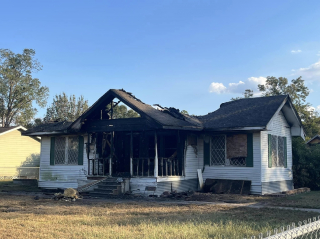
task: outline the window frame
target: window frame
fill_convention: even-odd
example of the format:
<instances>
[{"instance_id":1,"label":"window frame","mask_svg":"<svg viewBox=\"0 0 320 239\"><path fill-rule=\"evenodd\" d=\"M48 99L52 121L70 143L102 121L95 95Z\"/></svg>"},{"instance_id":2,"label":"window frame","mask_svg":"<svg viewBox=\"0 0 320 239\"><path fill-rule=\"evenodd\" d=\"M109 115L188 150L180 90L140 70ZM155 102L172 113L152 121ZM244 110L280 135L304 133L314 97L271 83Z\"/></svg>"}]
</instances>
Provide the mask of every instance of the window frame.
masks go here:
<instances>
[{"instance_id":1,"label":"window frame","mask_svg":"<svg viewBox=\"0 0 320 239\"><path fill-rule=\"evenodd\" d=\"M286 168L286 163L287 165L286 159L287 161L287 154L286 156L287 150L286 146L287 147L288 147L286 141L287 136L282 136L278 135L268 134L272 138L272 137L276 137L276 165L274 162L272 158L272 144L270 147L270 142L268 139L268 160L270 160L270 151L271 153L271 167L268 168ZM279 138L282 138L283 149L283 153L282 158L283 162L280 162L279 151ZM272 139L270 140L272 141Z\"/></svg>"},{"instance_id":2,"label":"window frame","mask_svg":"<svg viewBox=\"0 0 320 239\"><path fill-rule=\"evenodd\" d=\"M230 163L231 159L228 159L227 156L227 134L220 134L218 135L214 135L210 136L210 140L209 142L210 148L209 146L210 152L210 167L239 167L241 168L248 167L247 164L248 164L247 159L247 157L244 157L245 163L244 165L231 165ZM224 164L212 164L212 138L218 136L224 136Z\"/></svg>"},{"instance_id":3,"label":"window frame","mask_svg":"<svg viewBox=\"0 0 320 239\"><path fill-rule=\"evenodd\" d=\"M80 145L79 140L79 136L75 135L68 135L66 136L55 136L55 142L54 159L54 165L59 166L75 166L79 165L79 151ZM77 152L77 157L75 161L75 163L69 163L69 151L68 153L69 147L69 137L76 137L77 139L77 145L78 143ZM58 137L65 138L64 156L64 163L57 163L56 154L56 146L57 138L60 138Z\"/></svg>"}]
</instances>

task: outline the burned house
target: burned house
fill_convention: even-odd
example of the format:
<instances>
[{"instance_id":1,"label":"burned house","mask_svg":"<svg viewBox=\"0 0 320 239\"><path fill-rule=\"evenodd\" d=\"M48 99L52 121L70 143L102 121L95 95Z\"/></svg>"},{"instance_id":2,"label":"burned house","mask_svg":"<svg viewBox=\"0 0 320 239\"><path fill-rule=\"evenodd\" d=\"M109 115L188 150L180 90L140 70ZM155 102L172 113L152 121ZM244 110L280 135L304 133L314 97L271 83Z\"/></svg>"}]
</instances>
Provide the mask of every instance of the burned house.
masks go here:
<instances>
[{"instance_id":1,"label":"burned house","mask_svg":"<svg viewBox=\"0 0 320 239\"><path fill-rule=\"evenodd\" d=\"M102 181L121 182L121 187L109 191L116 191L159 195L164 191L173 190L182 191L199 189L199 176L208 179L246 180L251 182L251 194L262 194L287 190L293 188L292 175L292 149L291 136L304 136L304 131L299 117L291 103L289 96L279 96L244 99L221 104L219 109L204 116L194 117L180 113L178 109L158 106L156 108L142 102L130 93L123 90L116 90L112 89L107 92L90 107L83 115L73 122L54 122L42 125L27 131L24 135L41 136L41 147L39 187L46 188L76 188ZM122 119L116 115L116 109L122 103L136 113L132 117Z\"/></svg>"}]
</instances>

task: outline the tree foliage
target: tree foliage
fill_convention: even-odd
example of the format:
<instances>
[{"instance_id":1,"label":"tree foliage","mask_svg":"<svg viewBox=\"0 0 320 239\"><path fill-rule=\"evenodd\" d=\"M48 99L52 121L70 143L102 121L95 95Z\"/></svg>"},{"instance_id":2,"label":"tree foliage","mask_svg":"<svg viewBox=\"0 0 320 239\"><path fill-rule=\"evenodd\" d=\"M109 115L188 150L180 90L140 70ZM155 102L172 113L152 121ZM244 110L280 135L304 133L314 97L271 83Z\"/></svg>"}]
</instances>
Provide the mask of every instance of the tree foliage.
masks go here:
<instances>
[{"instance_id":1,"label":"tree foliage","mask_svg":"<svg viewBox=\"0 0 320 239\"><path fill-rule=\"evenodd\" d=\"M118 105L114 103L112 118L114 119L127 118L133 118L140 117L140 115L138 113L131 109L128 109L127 106L122 104ZM106 110L109 114L111 118L111 103L106 106Z\"/></svg>"},{"instance_id":2,"label":"tree foliage","mask_svg":"<svg viewBox=\"0 0 320 239\"><path fill-rule=\"evenodd\" d=\"M243 92L243 97L238 97L230 99L233 100L238 100L244 98L252 98L254 94L253 95L253 90L250 89L246 89L244 93Z\"/></svg>"},{"instance_id":3,"label":"tree foliage","mask_svg":"<svg viewBox=\"0 0 320 239\"><path fill-rule=\"evenodd\" d=\"M184 114L189 115L188 111L184 110L181 110L181 113Z\"/></svg>"},{"instance_id":4,"label":"tree foliage","mask_svg":"<svg viewBox=\"0 0 320 239\"><path fill-rule=\"evenodd\" d=\"M16 54L7 49L0 49L0 120L2 127L9 127L12 123L25 125L34 117L38 110L32 106L36 104L41 107L45 107L47 101L49 91L48 87L42 86L40 80L36 78L33 78L32 74L41 70L43 68L35 58L35 51L32 49L24 49L22 54Z\"/></svg>"},{"instance_id":5,"label":"tree foliage","mask_svg":"<svg viewBox=\"0 0 320 239\"><path fill-rule=\"evenodd\" d=\"M319 182L320 174L320 144L310 146L306 145L304 141L299 137L294 137L293 140L293 176L294 184L296 188L303 187L308 187L314 190L320 190L320 180Z\"/></svg>"},{"instance_id":6,"label":"tree foliage","mask_svg":"<svg viewBox=\"0 0 320 239\"><path fill-rule=\"evenodd\" d=\"M32 121L31 121L24 126L28 129L39 126L40 125L45 123L45 121L41 118L36 118Z\"/></svg>"},{"instance_id":7,"label":"tree foliage","mask_svg":"<svg viewBox=\"0 0 320 239\"><path fill-rule=\"evenodd\" d=\"M78 98L77 99L75 95L71 95L69 98L64 91L63 93L59 95L55 95L55 96L52 103L50 107L47 108L46 114L44 120L45 121L73 121L75 120L85 112L88 108L88 101L84 99L82 95Z\"/></svg>"},{"instance_id":8,"label":"tree foliage","mask_svg":"<svg viewBox=\"0 0 320 239\"><path fill-rule=\"evenodd\" d=\"M284 77L277 78L272 76L268 76L265 84L259 84L258 88L262 95L263 96L289 95L295 108L297 111L301 119L304 126L305 132L308 138L312 137L316 134L320 133L320 118L317 112L314 111L311 106L306 100L310 92L307 86L305 86L304 81L301 77L294 79L289 83L288 79ZM244 93L244 97L231 98L235 100L243 98L248 98L253 97L253 91L248 89Z\"/></svg>"}]
</instances>

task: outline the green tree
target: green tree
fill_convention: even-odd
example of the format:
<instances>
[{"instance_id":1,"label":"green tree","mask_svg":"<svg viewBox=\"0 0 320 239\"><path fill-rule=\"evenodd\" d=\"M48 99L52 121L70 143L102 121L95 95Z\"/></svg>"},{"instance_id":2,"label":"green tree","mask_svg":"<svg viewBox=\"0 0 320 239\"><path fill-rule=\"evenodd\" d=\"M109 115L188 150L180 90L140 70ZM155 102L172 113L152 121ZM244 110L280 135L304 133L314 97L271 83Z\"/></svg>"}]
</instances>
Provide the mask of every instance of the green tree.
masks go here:
<instances>
[{"instance_id":1,"label":"green tree","mask_svg":"<svg viewBox=\"0 0 320 239\"><path fill-rule=\"evenodd\" d=\"M181 110L181 113L184 114L189 115L188 111L184 110Z\"/></svg>"},{"instance_id":2,"label":"green tree","mask_svg":"<svg viewBox=\"0 0 320 239\"><path fill-rule=\"evenodd\" d=\"M296 188L304 187L308 187L314 190L320 190L320 183L319 179L320 175L320 145L314 145L310 146L306 145L304 141L299 137L294 137L292 142L293 152L293 176L294 184Z\"/></svg>"},{"instance_id":3,"label":"green tree","mask_svg":"<svg viewBox=\"0 0 320 239\"><path fill-rule=\"evenodd\" d=\"M41 118L35 118L34 120L26 124L25 127L28 129L41 125L45 123L43 119Z\"/></svg>"},{"instance_id":4,"label":"green tree","mask_svg":"<svg viewBox=\"0 0 320 239\"><path fill-rule=\"evenodd\" d=\"M35 51L32 49L24 49L22 54L16 54L7 49L0 49L0 120L2 127L9 127L12 123L26 125L34 117L38 110L32 105L36 104L41 107L45 107L47 100L49 91L48 87L42 86L40 80L36 78L33 78L32 74L41 70L42 67L35 57Z\"/></svg>"},{"instance_id":5,"label":"green tree","mask_svg":"<svg viewBox=\"0 0 320 239\"><path fill-rule=\"evenodd\" d=\"M309 95L310 91L306 85L305 87L304 81L301 76L293 80L289 83L288 79L284 77L277 78L272 76L268 76L265 84L259 84L258 87L259 90L262 94L262 96L289 95L303 123L305 131L307 138L314 136L316 134L320 133L320 118L317 112L313 111L311 106L306 100L307 96ZM253 92L250 90L246 90L244 93L244 98L249 98L253 96ZM232 100L236 100L242 97L238 97L236 98L232 98Z\"/></svg>"},{"instance_id":6,"label":"green tree","mask_svg":"<svg viewBox=\"0 0 320 239\"><path fill-rule=\"evenodd\" d=\"M112 118L114 119L125 118L133 118L140 117L140 115L138 113L131 109L129 109L124 105L123 104L119 105L114 103ZM111 103L106 106L106 110L111 117Z\"/></svg>"},{"instance_id":7,"label":"green tree","mask_svg":"<svg viewBox=\"0 0 320 239\"><path fill-rule=\"evenodd\" d=\"M51 105L51 106L47 108L46 114L44 120L45 121L73 121L75 120L85 112L88 108L88 101L83 99L85 98L81 95L78 99L75 95L71 95L69 98L63 91L63 93L59 95L55 95L55 96Z\"/></svg>"},{"instance_id":8,"label":"green tree","mask_svg":"<svg viewBox=\"0 0 320 239\"><path fill-rule=\"evenodd\" d=\"M246 89L244 93L243 94L244 97L241 97L231 98L231 100L237 100L245 98L252 98L253 96L253 90L249 89Z\"/></svg>"},{"instance_id":9,"label":"green tree","mask_svg":"<svg viewBox=\"0 0 320 239\"><path fill-rule=\"evenodd\" d=\"M305 87L304 81L301 76L296 79L293 79L290 84L287 78L283 77L275 78L277 77L267 77L266 83L263 85L258 85L258 89L261 91L263 96L285 95L289 95L295 108L297 111L303 123L305 130L305 132L308 137L312 137L314 134L318 134L320 131L319 125L320 121L318 114L312 110L311 106L306 100L307 96L309 95L310 91L306 85Z\"/></svg>"}]
</instances>

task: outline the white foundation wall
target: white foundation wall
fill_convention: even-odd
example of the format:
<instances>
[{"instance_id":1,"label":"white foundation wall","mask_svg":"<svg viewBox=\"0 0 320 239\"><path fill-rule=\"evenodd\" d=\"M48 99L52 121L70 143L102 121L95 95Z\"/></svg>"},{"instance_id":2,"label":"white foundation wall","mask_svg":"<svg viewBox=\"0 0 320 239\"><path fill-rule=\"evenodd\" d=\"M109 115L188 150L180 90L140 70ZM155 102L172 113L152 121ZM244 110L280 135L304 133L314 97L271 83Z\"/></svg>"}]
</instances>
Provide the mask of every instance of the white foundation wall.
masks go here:
<instances>
[{"instance_id":1,"label":"white foundation wall","mask_svg":"<svg viewBox=\"0 0 320 239\"><path fill-rule=\"evenodd\" d=\"M50 147L51 137L47 137L43 136L45 137L41 137L41 143L40 164L39 181L38 183L39 187L51 189L56 188L77 188L78 184L77 180L85 180L87 179L86 175L88 167L88 163L85 146L84 145L83 160L83 165L50 165ZM87 140L87 137L84 137L84 144Z\"/></svg>"},{"instance_id":2,"label":"white foundation wall","mask_svg":"<svg viewBox=\"0 0 320 239\"><path fill-rule=\"evenodd\" d=\"M261 131L261 162L262 160L261 169L261 180L263 185L268 185L269 188L263 187L263 194L268 193L279 191L279 189L273 188L276 183L271 184L268 182L279 182L278 184L288 185L288 181L292 181L293 177L292 170L292 141L290 127L287 122L282 112L278 111L274 116L267 126L267 131ZM287 168L281 167L274 167L268 168L268 134L270 134L285 137L287 138ZM288 189L288 190L293 188L285 188L282 190Z\"/></svg>"},{"instance_id":3,"label":"white foundation wall","mask_svg":"<svg viewBox=\"0 0 320 239\"><path fill-rule=\"evenodd\" d=\"M253 133L253 167L243 167L221 166L213 166L205 165L205 168L203 172L203 176L204 182L207 178L212 179L218 179L241 180L247 180L251 181L251 194L262 194L261 174L261 153L260 136L260 132L256 132L258 133ZM202 159L203 161L203 145L199 150L201 150Z\"/></svg>"}]
</instances>

